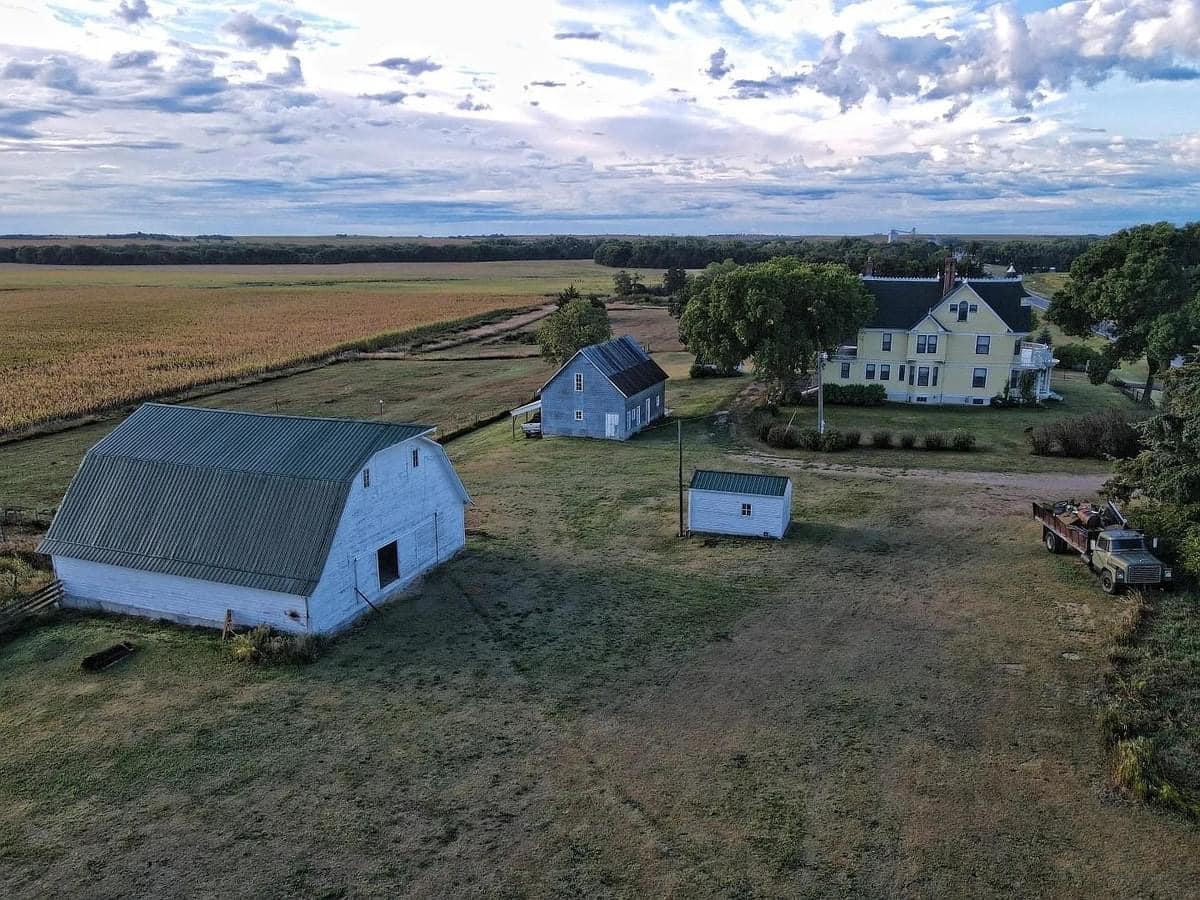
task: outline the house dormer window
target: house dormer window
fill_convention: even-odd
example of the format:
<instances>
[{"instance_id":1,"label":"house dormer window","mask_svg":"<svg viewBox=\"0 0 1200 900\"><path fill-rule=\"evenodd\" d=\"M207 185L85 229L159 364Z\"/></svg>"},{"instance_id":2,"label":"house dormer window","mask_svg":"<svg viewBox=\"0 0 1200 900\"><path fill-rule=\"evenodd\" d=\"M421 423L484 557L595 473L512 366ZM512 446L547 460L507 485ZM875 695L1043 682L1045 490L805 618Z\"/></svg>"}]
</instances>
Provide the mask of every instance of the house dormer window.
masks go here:
<instances>
[{"instance_id":1,"label":"house dormer window","mask_svg":"<svg viewBox=\"0 0 1200 900\"><path fill-rule=\"evenodd\" d=\"M881 341L881 350L885 352L892 350L892 333L883 333Z\"/></svg>"},{"instance_id":2,"label":"house dormer window","mask_svg":"<svg viewBox=\"0 0 1200 900\"><path fill-rule=\"evenodd\" d=\"M968 305L966 302L958 304L957 317L957 321L966 321L968 314ZM954 311L954 307L952 306L950 311Z\"/></svg>"},{"instance_id":3,"label":"house dormer window","mask_svg":"<svg viewBox=\"0 0 1200 900\"><path fill-rule=\"evenodd\" d=\"M937 352L938 337L936 334L928 335L927 352L933 354Z\"/></svg>"},{"instance_id":4,"label":"house dormer window","mask_svg":"<svg viewBox=\"0 0 1200 900\"><path fill-rule=\"evenodd\" d=\"M584 377L582 373L576 373L574 377L574 388L576 392L582 392L584 389Z\"/></svg>"},{"instance_id":5,"label":"house dormer window","mask_svg":"<svg viewBox=\"0 0 1200 900\"><path fill-rule=\"evenodd\" d=\"M917 347L916 351L918 354L922 354L926 353L927 343L927 336L923 334L917 335Z\"/></svg>"}]
</instances>

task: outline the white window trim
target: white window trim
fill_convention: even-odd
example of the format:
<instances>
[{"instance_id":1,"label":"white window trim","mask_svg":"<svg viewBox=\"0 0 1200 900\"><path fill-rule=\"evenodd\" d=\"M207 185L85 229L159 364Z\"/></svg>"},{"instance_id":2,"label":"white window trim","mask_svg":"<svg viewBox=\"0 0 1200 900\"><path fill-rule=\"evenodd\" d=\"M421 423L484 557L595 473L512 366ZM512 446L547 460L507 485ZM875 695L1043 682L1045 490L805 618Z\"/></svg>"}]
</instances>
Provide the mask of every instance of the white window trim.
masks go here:
<instances>
[{"instance_id":1,"label":"white window trim","mask_svg":"<svg viewBox=\"0 0 1200 900\"><path fill-rule=\"evenodd\" d=\"M583 373L577 372L574 378L574 388L576 392L582 392L584 389L584 378Z\"/></svg>"},{"instance_id":2,"label":"white window trim","mask_svg":"<svg viewBox=\"0 0 1200 900\"><path fill-rule=\"evenodd\" d=\"M584 411L580 409L576 409L574 412L574 419L579 422L584 421Z\"/></svg>"},{"instance_id":3,"label":"white window trim","mask_svg":"<svg viewBox=\"0 0 1200 900\"><path fill-rule=\"evenodd\" d=\"M741 517L752 517L752 503L741 503Z\"/></svg>"}]
</instances>

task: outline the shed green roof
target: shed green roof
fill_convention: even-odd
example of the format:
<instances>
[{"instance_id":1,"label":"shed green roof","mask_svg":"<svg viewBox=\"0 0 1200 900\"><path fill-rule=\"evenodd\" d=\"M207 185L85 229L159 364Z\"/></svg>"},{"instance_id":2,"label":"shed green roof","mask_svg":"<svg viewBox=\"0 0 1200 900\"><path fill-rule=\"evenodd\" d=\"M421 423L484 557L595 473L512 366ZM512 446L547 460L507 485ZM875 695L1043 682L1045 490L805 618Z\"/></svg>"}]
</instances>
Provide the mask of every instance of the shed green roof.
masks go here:
<instances>
[{"instance_id":1,"label":"shed green roof","mask_svg":"<svg viewBox=\"0 0 1200 900\"><path fill-rule=\"evenodd\" d=\"M790 479L784 476L779 476L709 470L695 470L690 485L691 490L779 497L784 496Z\"/></svg>"},{"instance_id":2,"label":"shed green roof","mask_svg":"<svg viewBox=\"0 0 1200 900\"><path fill-rule=\"evenodd\" d=\"M320 577L354 477L377 451L433 430L427 426L258 414L147 403L88 452L39 551L47 554L160 573L300 595L311 594Z\"/></svg>"}]
</instances>

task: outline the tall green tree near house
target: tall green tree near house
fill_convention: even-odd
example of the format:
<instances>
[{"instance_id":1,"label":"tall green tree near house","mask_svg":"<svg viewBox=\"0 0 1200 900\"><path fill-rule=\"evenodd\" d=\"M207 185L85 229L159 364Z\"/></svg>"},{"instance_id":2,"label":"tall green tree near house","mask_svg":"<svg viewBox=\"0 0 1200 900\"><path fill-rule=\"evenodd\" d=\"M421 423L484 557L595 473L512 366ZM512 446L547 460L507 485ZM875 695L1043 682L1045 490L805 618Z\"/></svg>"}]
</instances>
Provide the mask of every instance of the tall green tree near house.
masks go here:
<instances>
[{"instance_id":1,"label":"tall green tree near house","mask_svg":"<svg viewBox=\"0 0 1200 900\"><path fill-rule=\"evenodd\" d=\"M773 397L782 396L798 379L813 368L818 351L832 351L843 342L853 338L874 312L874 301L855 272L839 264L805 264L793 258L781 257L715 275L690 295L680 320L680 335L699 361L730 368L750 357Z\"/></svg>"},{"instance_id":2,"label":"tall green tree near house","mask_svg":"<svg viewBox=\"0 0 1200 900\"><path fill-rule=\"evenodd\" d=\"M552 365L561 366L583 347L608 340L613 336L607 309L600 305L594 305L585 299L579 298L567 302L544 320L536 335L543 358Z\"/></svg>"},{"instance_id":3,"label":"tall green tree near house","mask_svg":"<svg viewBox=\"0 0 1200 900\"><path fill-rule=\"evenodd\" d=\"M1149 370L1142 401L1149 404L1156 377L1176 355L1189 352L1200 340L1200 222L1179 229L1166 222L1123 230L1090 246L1071 266L1067 285L1055 294L1046 317L1071 335L1089 336L1094 328L1103 324L1114 340L1106 352L1113 361L1146 359Z\"/></svg>"}]
</instances>

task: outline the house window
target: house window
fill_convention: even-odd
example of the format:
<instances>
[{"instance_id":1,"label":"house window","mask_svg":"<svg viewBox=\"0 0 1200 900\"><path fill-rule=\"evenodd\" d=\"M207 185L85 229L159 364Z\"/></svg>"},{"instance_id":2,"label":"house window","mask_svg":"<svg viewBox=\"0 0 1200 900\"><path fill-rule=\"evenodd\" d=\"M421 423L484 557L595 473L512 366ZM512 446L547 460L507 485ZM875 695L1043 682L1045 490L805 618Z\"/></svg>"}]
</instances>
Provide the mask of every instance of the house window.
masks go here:
<instances>
[{"instance_id":1,"label":"house window","mask_svg":"<svg viewBox=\"0 0 1200 900\"><path fill-rule=\"evenodd\" d=\"M908 383L910 386L914 384L914 378L916 371L916 366L910 366L908 376Z\"/></svg>"},{"instance_id":2,"label":"house window","mask_svg":"<svg viewBox=\"0 0 1200 900\"><path fill-rule=\"evenodd\" d=\"M882 381L890 380L890 365L886 364L881 364L880 367L879 379Z\"/></svg>"},{"instance_id":3,"label":"house window","mask_svg":"<svg viewBox=\"0 0 1200 900\"><path fill-rule=\"evenodd\" d=\"M881 341L881 347L882 351L891 351L892 347L892 333L883 333Z\"/></svg>"},{"instance_id":4,"label":"house window","mask_svg":"<svg viewBox=\"0 0 1200 900\"><path fill-rule=\"evenodd\" d=\"M411 452L411 460L412 468L417 468L420 464L420 460L419 449L413 448Z\"/></svg>"},{"instance_id":5,"label":"house window","mask_svg":"<svg viewBox=\"0 0 1200 900\"><path fill-rule=\"evenodd\" d=\"M584 388L584 379L582 373L576 373L574 377L574 388L576 392L582 392Z\"/></svg>"},{"instance_id":6,"label":"house window","mask_svg":"<svg viewBox=\"0 0 1200 900\"><path fill-rule=\"evenodd\" d=\"M369 488L370 484L370 472L369 468L364 468L362 475L362 482L364 488Z\"/></svg>"},{"instance_id":7,"label":"house window","mask_svg":"<svg viewBox=\"0 0 1200 900\"><path fill-rule=\"evenodd\" d=\"M986 355L990 353L990 335L978 335L976 343L976 353L982 355Z\"/></svg>"},{"instance_id":8,"label":"house window","mask_svg":"<svg viewBox=\"0 0 1200 900\"><path fill-rule=\"evenodd\" d=\"M937 386L938 380L939 367L935 366L932 369L932 386Z\"/></svg>"},{"instance_id":9,"label":"house window","mask_svg":"<svg viewBox=\"0 0 1200 900\"><path fill-rule=\"evenodd\" d=\"M958 321L966 321L968 314L968 304L964 303L960 303L958 310Z\"/></svg>"},{"instance_id":10,"label":"house window","mask_svg":"<svg viewBox=\"0 0 1200 900\"><path fill-rule=\"evenodd\" d=\"M1012 370L1010 374L1010 388L1015 389L1020 388L1021 376L1021 370Z\"/></svg>"},{"instance_id":11,"label":"house window","mask_svg":"<svg viewBox=\"0 0 1200 900\"><path fill-rule=\"evenodd\" d=\"M937 352L938 336L935 334L928 336L927 349L927 353L934 354Z\"/></svg>"},{"instance_id":12,"label":"house window","mask_svg":"<svg viewBox=\"0 0 1200 900\"><path fill-rule=\"evenodd\" d=\"M922 366L918 368L917 381L917 386L928 386L930 378L930 367Z\"/></svg>"},{"instance_id":13,"label":"house window","mask_svg":"<svg viewBox=\"0 0 1200 900\"><path fill-rule=\"evenodd\" d=\"M972 388L984 388L986 385L987 368L974 368L973 371Z\"/></svg>"},{"instance_id":14,"label":"house window","mask_svg":"<svg viewBox=\"0 0 1200 900\"><path fill-rule=\"evenodd\" d=\"M398 543L394 541L377 550L377 565L379 584L379 589L383 588L399 579Z\"/></svg>"},{"instance_id":15,"label":"house window","mask_svg":"<svg viewBox=\"0 0 1200 900\"><path fill-rule=\"evenodd\" d=\"M841 379L848 379L850 376L850 363L844 361L841 365Z\"/></svg>"},{"instance_id":16,"label":"house window","mask_svg":"<svg viewBox=\"0 0 1200 900\"><path fill-rule=\"evenodd\" d=\"M971 313L975 313L978 312L978 305L976 304L970 304L969 308Z\"/></svg>"},{"instance_id":17,"label":"house window","mask_svg":"<svg viewBox=\"0 0 1200 900\"><path fill-rule=\"evenodd\" d=\"M1015 356L1019 356L1021 353L1021 348L1022 340L1018 338L1014 344L1014 350L1013 352Z\"/></svg>"},{"instance_id":18,"label":"house window","mask_svg":"<svg viewBox=\"0 0 1200 900\"><path fill-rule=\"evenodd\" d=\"M905 366L900 364L898 372L898 380L903 383L905 379Z\"/></svg>"},{"instance_id":19,"label":"house window","mask_svg":"<svg viewBox=\"0 0 1200 900\"><path fill-rule=\"evenodd\" d=\"M949 304L949 311L952 313L957 313L958 308L958 304L954 303Z\"/></svg>"},{"instance_id":20,"label":"house window","mask_svg":"<svg viewBox=\"0 0 1200 900\"><path fill-rule=\"evenodd\" d=\"M874 380L875 376L876 368L876 364L867 364L865 368L865 376L866 380Z\"/></svg>"},{"instance_id":21,"label":"house window","mask_svg":"<svg viewBox=\"0 0 1200 900\"><path fill-rule=\"evenodd\" d=\"M917 346L916 351L918 354L922 354L926 353L927 343L927 336L923 334L917 335Z\"/></svg>"},{"instance_id":22,"label":"house window","mask_svg":"<svg viewBox=\"0 0 1200 900\"><path fill-rule=\"evenodd\" d=\"M741 503L741 517L750 517L752 514L752 505L749 503Z\"/></svg>"},{"instance_id":23,"label":"house window","mask_svg":"<svg viewBox=\"0 0 1200 900\"><path fill-rule=\"evenodd\" d=\"M583 410L578 409L574 411L574 417L575 421L583 421L584 417Z\"/></svg>"}]
</instances>

